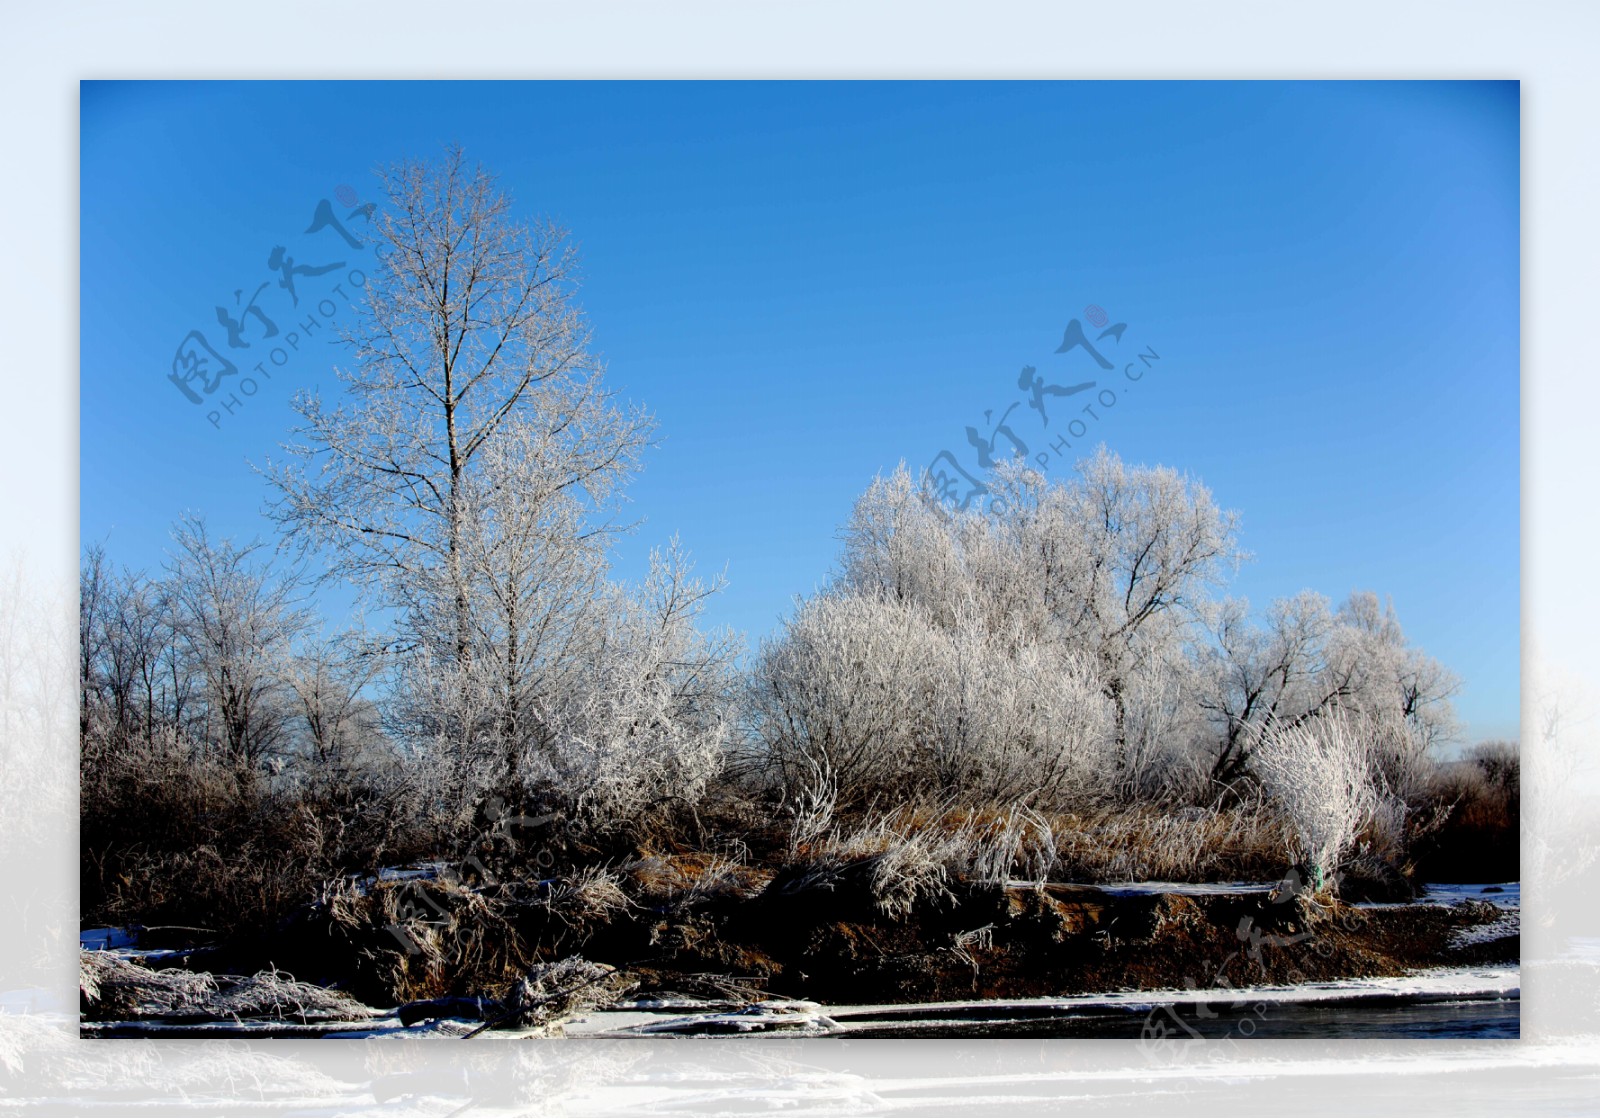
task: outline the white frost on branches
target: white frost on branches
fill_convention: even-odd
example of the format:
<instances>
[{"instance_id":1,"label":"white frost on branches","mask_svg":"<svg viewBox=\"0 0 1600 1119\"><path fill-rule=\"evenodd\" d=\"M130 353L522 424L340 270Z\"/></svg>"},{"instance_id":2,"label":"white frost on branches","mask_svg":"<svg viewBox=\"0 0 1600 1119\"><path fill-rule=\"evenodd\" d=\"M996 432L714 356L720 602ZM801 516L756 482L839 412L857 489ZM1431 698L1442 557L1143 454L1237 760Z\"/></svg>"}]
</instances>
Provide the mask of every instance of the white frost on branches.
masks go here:
<instances>
[{"instance_id":1,"label":"white frost on branches","mask_svg":"<svg viewBox=\"0 0 1600 1119\"><path fill-rule=\"evenodd\" d=\"M1352 851L1364 828L1393 832L1403 824L1404 805L1384 787L1372 750L1371 726L1341 716L1311 720L1293 727L1268 727L1253 753L1254 766L1267 792L1282 806L1292 823L1298 848L1294 856L1311 870L1318 885L1330 880L1344 857Z\"/></svg>"}]
</instances>

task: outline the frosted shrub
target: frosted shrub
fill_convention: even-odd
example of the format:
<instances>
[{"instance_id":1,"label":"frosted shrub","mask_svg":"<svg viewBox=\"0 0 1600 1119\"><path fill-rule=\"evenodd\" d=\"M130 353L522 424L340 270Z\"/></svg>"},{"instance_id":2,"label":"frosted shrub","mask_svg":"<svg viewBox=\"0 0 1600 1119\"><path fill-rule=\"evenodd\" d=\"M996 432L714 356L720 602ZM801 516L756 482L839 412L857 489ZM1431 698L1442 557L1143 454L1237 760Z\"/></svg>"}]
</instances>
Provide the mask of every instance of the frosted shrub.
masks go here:
<instances>
[{"instance_id":1,"label":"frosted shrub","mask_svg":"<svg viewBox=\"0 0 1600 1119\"><path fill-rule=\"evenodd\" d=\"M935 677L927 661L942 656L945 642L920 609L871 598L824 596L805 603L778 638L763 644L749 702L754 727L785 790L794 795L815 797L822 774L846 801L896 784L901 778L925 773Z\"/></svg>"},{"instance_id":2,"label":"frosted shrub","mask_svg":"<svg viewBox=\"0 0 1600 1119\"><path fill-rule=\"evenodd\" d=\"M697 801L724 763L736 685L732 664L733 640L730 635L705 635L696 626L703 600L713 590L690 578L687 564L675 549L653 555L651 573L639 590L613 587L604 613L605 629L593 646L584 673L574 673L567 690L541 704L544 738L531 747L517 769L532 786L548 782L588 817L615 822L665 800Z\"/></svg>"},{"instance_id":3,"label":"frosted shrub","mask_svg":"<svg viewBox=\"0 0 1600 1119\"><path fill-rule=\"evenodd\" d=\"M1120 752L1105 767L1118 799L1123 802L1192 802L1205 799L1209 776L1209 728L1203 712L1194 702L1196 680L1192 666L1180 657L1170 656L1141 666L1129 675L1125 688L1123 735Z\"/></svg>"},{"instance_id":4,"label":"frosted shrub","mask_svg":"<svg viewBox=\"0 0 1600 1119\"><path fill-rule=\"evenodd\" d=\"M928 793L1007 803L1039 796L1060 804L1124 796L1171 795L1194 784L1192 703L1186 703L1185 644L1206 589L1234 551L1234 518L1218 509L1204 487L1170 469L1126 467L1103 449L1080 465L1079 478L1051 481L1017 462L998 465L989 481L993 507L956 512L932 507L905 467L871 483L845 528L840 571L832 585L801 609L784 634L764 648L754 686L754 727L787 791L803 789L813 770L801 757L826 757L845 801L892 790L897 797Z\"/></svg>"},{"instance_id":5,"label":"frosted shrub","mask_svg":"<svg viewBox=\"0 0 1600 1119\"><path fill-rule=\"evenodd\" d=\"M1270 727L1254 750L1253 763L1266 791L1279 803L1292 822L1298 860L1309 868L1318 887L1330 880L1344 856L1352 850L1363 827L1392 807L1377 785L1368 749L1357 729L1341 718L1312 720L1293 727Z\"/></svg>"},{"instance_id":6,"label":"frosted shrub","mask_svg":"<svg viewBox=\"0 0 1600 1119\"><path fill-rule=\"evenodd\" d=\"M993 636L964 608L950 629L939 628L921 607L865 596L824 595L804 605L781 637L764 646L750 698L755 728L796 812L815 822L796 825L814 836L823 829L837 804L861 804L880 794L894 798L964 796L1004 802L1039 793L1058 799L1084 794L1103 779L1111 731L1110 709L1096 678L1081 660L1024 639Z\"/></svg>"},{"instance_id":7,"label":"frosted shrub","mask_svg":"<svg viewBox=\"0 0 1600 1119\"><path fill-rule=\"evenodd\" d=\"M936 672L930 734L941 793L962 793L988 802L1007 803L1040 791L1057 801L1096 791L1106 777L1113 733L1111 709L1092 670L1080 659L1030 641L999 639L983 631L970 615L945 640L944 654L929 666Z\"/></svg>"}]
</instances>

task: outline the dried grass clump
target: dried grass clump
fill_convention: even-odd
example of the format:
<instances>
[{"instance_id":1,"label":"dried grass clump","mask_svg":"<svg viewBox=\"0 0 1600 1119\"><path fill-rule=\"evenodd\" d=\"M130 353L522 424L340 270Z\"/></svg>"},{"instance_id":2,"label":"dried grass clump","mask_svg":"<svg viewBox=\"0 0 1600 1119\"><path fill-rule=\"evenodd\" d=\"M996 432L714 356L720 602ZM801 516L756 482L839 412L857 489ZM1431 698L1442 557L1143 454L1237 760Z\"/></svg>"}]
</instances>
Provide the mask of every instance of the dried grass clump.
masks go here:
<instances>
[{"instance_id":1,"label":"dried grass clump","mask_svg":"<svg viewBox=\"0 0 1600 1119\"><path fill-rule=\"evenodd\" d=\"M452 876L378 882L346 880L326 884L316 907L340 934L339 939L354 946L365 990L371 987L403 1003L465 993L500 995L525 976L531 963L561 953L565 944L618 918L633 906L617 872L608 867L590 866L554 880L469 885Z\"/></svg>"},{"instance_id":2,"label":"dried grass clump","mask_svg":"<svg viewBox=\"0 0 1600 1119\"><path fill-rule=\"evenodd\" d=\"M176 969L157 971L142 967L123 957L104 951L80 951L80 1003L87 1017L103 1019L203 1017L207 1006L217 993L217 982L211 975Z\"/></svg>"},{"instance_id":3,"label":"dried grass clump","mask_svg":"<svg viewBox=\"0 0 1600 1119\"><path fill-rule=\"evenodd\" d=\"M785 882L786 891L833 888L846 876L864 875L877 909L892 919L905 919L923 902L954 898L950 883L959 880L1003 885L1021 875L1040 883L1048 878L1056 860L1054 835L1048 820L1030 809L1016 807L1000 811L934 811L908 806L863 822L850 830L837 829L802 848L798 865L792 868Z\"/></svg>"},{"instance_id":4,"label":"dried grass clump","mask_svg":"<svg viewBox=\"0 0 1600 1119\"><path fill-rule=\"evenodd\" d=\"M524 973L526 962L533 957L518 922L528 905L510 897L470 887L448 877L363 883L348 878L326 883L314 907L340 933L339 939L355 946L364 986L372 986L398 1002L432 998L466 989L500 991Z\"/></svg>"},{"instance_id":5,"label":"dried grass clump","mask_svg":"<svg viewBox=\"0 0 1600 1119\"><path fill-rule=\"evenodd\" d=\"M514 984L506 1000L504 1012L484 1028L527 1030L553 1027L562 1020L582 1011L608 1005L637 987L638 983L614 967L589 961L580 956L573 956L554 962L534 965L524 977Z\"/></svg>"},{"instance_id":6,"label":"dried grass clump","mask_svg":"<svg viewBox=\"0 0 1600 1119\"><path fill-rule=\"evenodd\" d=\"M725 854L712 852L645 857L625 867L627 877L638 897L647 904L672 911L687 910L717 899L740 899L754 897L772 878L771 872L752 867Z\"/></svg>"},{"instance_id":7,"label":"dried grass clump","mask_svg":"<svg viewBox=\"0 0 1600 1119\"><path fill-rule=\"evenodd\" d=\"M378 1016L381 1012L362 1004L339 992L298 981L285 973L272 969L238 981L231 981L225 977L211 1007L223 1016L242 1019L246 1018L305 1021L318 1020L360 1020Z\"/></svg>"},{"instance_id":8,"label":"dried grass clump","mask_svg":"<svg viewBox=\"0 0 1600 1119\"><path fill-rule=\"evenodd\" d=\"M626 911L632 904L623 888L620 876L609 867L588 866L560 879L551 886L546 904L552 914L571 925L593 926L605 923L615 914Z\"/></svg>"},{"instance_id":9,"label":"dried grass clump","mask_svg":"<svg viewBox=\"0 0 1600 1119\"><path fill-rule=\"evenodd\" d=\"M1255 804L1233 808L1154 808L1114 807L1093 812L1052 816L1061 874L1066 879L1091 882L1142 881L1206 881L1271 878L1281 874L1293 838L1288 821L1269 806Z\"/></svg>"},{"instance_id":10,"label":"dried grass clump","mask_svg":"<svg viewBox=\"0 0 1600 1119\"><path fill-rule=\"evenodd\" d=\"M953 869L969 882L1001 885L1020 880L1036 884L1047 882L1056 870L1059 856L1054 824L1042 814L1026 806L1014 806L998 811L968 811L957 820L947 815L943 825L953 829L946 849Z\"/></svg>"},{"instance_id":11,"label":"dried grass clump","mask_svg":"<svg viewBox=\"0 0 1600 1119\"><path fill-rule=\"evenodd\" d=\"M1294 837L1290 823L1272 805L1258 803L1229 809L1110 806L1087 813L1047 813L1022 805L986 808L907 806L828 835L803 847L786 879L785 889L828 888L849 870L869 869L873 893L884 913L901 917L921 899L948 894L953 881L990 885L1059 881L1104 882L1156 880L1193 881L1270 878L1281 874Z\"/></svg>"},{"instance_id":12,"label":"dried grass clump","mask_svg":"<svg viewBox=\"0 0 1600 1119\"><path fill-rule=\"evenodd\" d=\"M920 837L904 837L889 841L873 863L871 883L872 892L878 908L891 918L907 918L921 901L953 897L947 883L949 876L947 860L937 845L926 842Z\"/></svg>"},{"instance_id":13,"label":"dried grass clump","mask_svg":"<svg viewBox=\"0 0 1600 1119\"><path fill-rule=\"evenodd\" d=\"M381 1013L339 992L301 982L273 968L250 977L217 976L178 969L151 970L108 952L81 952L80 957L80 999L86 1018L105 1020L171 1019L180 1020L205 1020L340 1021L369 1019Z\"/></svg>"},{"instance_id":14,"label":"dried grass clump","mask_svg":"<svg viewBox=\"0 0 1600 1119\"><path fill-rule=\"evenodd\" d=\"M887 916L898 919L909 915L921 901L952 897L948 887L951 837L915 828L895 814L866 823L851 832L835 832L810 846L804 870L792 880L789 889L831 888L847 873L864 873L877 908Z\"/></svg>"}]
</instances>

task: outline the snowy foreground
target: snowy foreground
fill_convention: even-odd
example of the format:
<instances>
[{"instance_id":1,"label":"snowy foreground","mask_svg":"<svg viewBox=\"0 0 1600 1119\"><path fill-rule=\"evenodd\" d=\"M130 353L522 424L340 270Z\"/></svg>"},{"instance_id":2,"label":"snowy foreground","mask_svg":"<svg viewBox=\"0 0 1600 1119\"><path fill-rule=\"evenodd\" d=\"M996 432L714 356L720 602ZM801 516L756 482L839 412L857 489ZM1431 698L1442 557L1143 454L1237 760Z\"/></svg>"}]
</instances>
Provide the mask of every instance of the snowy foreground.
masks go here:
<instances>
[{"instance_id":1,"label":"snowy foreground","mask_svg":"<svg viewBox=\"0 0 1600 1119\"><path fill-rule=\"evenodd\" d=\"M1057 1041L1025 1045L858 1045L776 1032L759 1044L683 1043L663 1034L626 1033L630 1040L502 1045L477 1043L459 1047L413 1042L392 1028L381 1040L328 1046L259 1044L247 1037L226 1046L77 1042L65 1012L0 1010L0 1072L12 1113L232 1114L245 1101L253 1114L408 1116L426 1114L611 1116L681 1114L905 1115L970 1114L1240 1114L1235 1094L1242 1083L1256 1084L1271 1104L1265 1114L1392 1113L1405 1100L1449 1106L1450 1114L1503 1114L1505 1098L1529 1100L1529 1113L1589 1113L1600 1068L1600 1034L1591 1009L1600 990L1600 943L1567 941L1554 957L1527 963L1535 982L1567 992L1561 1006L1592 1012L1562 1021L1562 1036L1536 1036L1515 1044L1452 1041L1402 1045L1390 1040L1234 1044L1224 1039L1165 1044ZM1483 969L1480 975L1434 973L1417 977L1411 986L1440 995L1515 991L1515 970Z\"/></svg>"},{"instance_id":2,"label":"snowy foreground","mask_svg":"<svg viewBox=\"0 0 1600 1119\"><path fill-rule=\"evenodd\" d=\"M1407 976L1276 986L1195 988L1023 999L845 1006L825 1006L802 1000L767 1000L742 1006L700 999L651 997L626 1000L564 1020L561 1032L567 1038L604 1039L694 1037L1136 1036L1154 1042L1281 1034L1281 1023L1310 1012L1336 1012L1346 1020L1359 1020L1366 1009L1381 1010L1393 1036L1429 1036L1439 1031L1418 1026L1437 1018L1435 1007L1445 1007L1469 1021L1513 1018L1520 995L1520 969L1514 966L1431 969ZM359 1022L324 1022L301 1026L276 1021L97 1023L85 1029L88 1037L314 1037L344 1039L409 1038L524 1040L551 1036L548 1030L480 1030L482 1022L442 1018L407 1026L393 1012ZM1301 1033L1326 1036L1364 1032L1330 1029L1325 1015ZM1449 1032L1448 1036L1495 1036L1469 1026ZM1475 1004L1496 1004L1492 1014L1472 1009Z\"/></svg>"},{"instance_id":3,"label":"snowy foreground","mask_svg":"<svg viewBox=\"0 0 1600 1119\"><path fill-rule=\"evenodd\" d=\"M700 1000L639 999L574 1017L563 1025L569 1038L607 1038L783 1034L789 1036L844 1037L892 1029L902 1035L966 1033L979 1029L1129 1014L1141 1019L1164 1008L1216 1004L1255 1007L1262 1017L1270 1017L1275 1007L1325 1005L1458 1003L1517 1000L1520 995L1520 975L1517 967L1435 969L1412 976L1273 987L1187 989L1028 999L825 1007L806 1001L776 1000L735 1008ZM395 1017L324 1035L345 1038L396 1036L465 1036L475 1024L440 1020L405 1028ZM504 1031L481 1034L481 1038L514 1039L531 1035Z\"/></svg>"},{"instance_id":4,"label":"snowy foreground","mask_svg":"<svg viewBox=\"0 0 1600 1119\"><path fill-rule=\"evenodd\" d=\"M1504 1114L1507 1099L1518 1099L1528 1113L1592 1113L1600 1063L1600 937L1549 934L1537 923L1524 932L1522 966L1431 970L1401 978L1250 990L1246 1013L1263 1006L1268 1021L1295 1013L1296 1006L1377 1014L1398 996L1441 1000L1422 1007L1522 1011L1521 984L1542 992L1537 1014L1527 1007L1519 1043L1454 1039L1406 1043L1381 1034L1289 1043L1225 1035L1107 1042L1052 1039L1029 1044L865 1045L825 1038L820 1018L831 1018L840 1038L862 1037L874 1015L924 1013L923 1021L954 1020L966 1005L765 1007L735 1017L788 1019L789 1028L745 1030L755 1045L684 1041L685 1032L645 1029L687 1019L708 1023L733 1012L700 1006L640 1005L578 1015L568 1033L590 1041L498 1045L487 1032L464 1047L434 1044L462 1024L405 1030L392 1018L356 1024L344 1032L378 1039L325 1046L258 1042L270 1029L245 1025L229 1045L169 1045L164 1041L80 1042L78 1017L57 993L40 990L0 994L0 1079L5 1113L234 1114L246 1102L254 1114L405 1116L427 1114L610 1116L715 1113L816 1115L991 1114L1239 1114L1239 1085L1256 1085L1262 1114L1391 1113L1407 1105L1454 1114ZM1160 997L1238 999L1244 991L1180 991L996 1002L980 1009L996 1018L1036 1013L1041 1005L1082 1016L1115 1006L1145 1022L1143 1007ZM1422 904L1484 899L1483 886L1437 891ZM1507 885L1495 904L1520 911L1520 895ZM1211 1003L1221 1022L1231 1003Z\"/></svg>"}]
</instances>

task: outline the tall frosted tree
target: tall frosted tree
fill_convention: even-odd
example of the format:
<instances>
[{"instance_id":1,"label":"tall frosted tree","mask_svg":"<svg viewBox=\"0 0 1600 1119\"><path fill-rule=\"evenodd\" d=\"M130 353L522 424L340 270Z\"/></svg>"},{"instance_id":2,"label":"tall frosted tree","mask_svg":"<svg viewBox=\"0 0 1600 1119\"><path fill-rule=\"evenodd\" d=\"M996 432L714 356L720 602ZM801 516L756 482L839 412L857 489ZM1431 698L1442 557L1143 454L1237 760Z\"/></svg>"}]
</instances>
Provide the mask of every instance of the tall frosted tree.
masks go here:
<instances>
[{"instance_id":1,"label":"tall frosted tree","mask_svg":"<svg viewBox=\"0 0 1600 1119\"><path fill-rule=\"evenodd\" d=\"M267 468L277 496L271 508L287 538L323 552L333 574L350 580L396 619L398 646L405 654L403 715L412 738L443 740L455 751L490 751L515 772L529 751L557 741L556 694L598 656L605 643L606 555L622 490L653 430L648 415L617 404L604 386L585 322L574 301L576 255L565 233L554 225L521 223L493 178L454 149L439 164L405 162L381 173L384 201L372 222L380 264L368 281L358 321L348 336L352 361L338 371L345 391L337 402L302 394L294 404L302 419L286 462Z\"/></svg>"}]
</instances>

